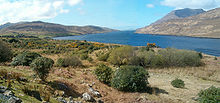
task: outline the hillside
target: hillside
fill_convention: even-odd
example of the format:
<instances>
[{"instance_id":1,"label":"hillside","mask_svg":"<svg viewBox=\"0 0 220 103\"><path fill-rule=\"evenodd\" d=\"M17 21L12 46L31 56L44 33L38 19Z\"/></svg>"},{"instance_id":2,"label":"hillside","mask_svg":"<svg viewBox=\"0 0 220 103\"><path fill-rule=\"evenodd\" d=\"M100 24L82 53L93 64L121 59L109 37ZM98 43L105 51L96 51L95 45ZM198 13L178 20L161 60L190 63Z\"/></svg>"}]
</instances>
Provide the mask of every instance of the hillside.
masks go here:
<instances>
[{"instance_id":1,"label":"hillside","mask_svg":"<svg viewBox=\"0 0 220 103\"><path fill-rule=\"evenodd\" d=\"M98 33L102 33L114 31L115 30L111 29L95 26L66 26L58 24L48 23L39 21L36 21L32 22L24 22L12 24L10 23L5 24L0 27L0 33L1 35L16 34L22 34L27 35L40 36L44 35L57 36L74 35L87 34Z\"/></svg>"},{"instance_id":2,"label":"hillside","mask_svg":"<svg viewBox=\"0 0 220 103\"><path fill-rule=\"evenodd\" d=\"M219 30L220 24L219 25L220 19L220 8L216 8L216 9L211 10L197 15L191 16L185 18L179 19L171 19L160 23L152 24L148 26L143 28L137 29L136 33L151 34L155 34L170 35L187 36L200 37L219 38L220 38L220 28Z\"/></svg>"},{"instance_id":3,"label":"hillside","mask_svg":"<svg viewBox=\"0 0 220 103\"><path fill-rule=\"evenodd\" d=\"M203 9L192 9L187 8L183 9L175 10L167 14L167 15L153 23L152 25L159 24L166 21L176 19L181 19L191 16L197 15L202 13L205 12Z\"/></svg>"}]
</instances>

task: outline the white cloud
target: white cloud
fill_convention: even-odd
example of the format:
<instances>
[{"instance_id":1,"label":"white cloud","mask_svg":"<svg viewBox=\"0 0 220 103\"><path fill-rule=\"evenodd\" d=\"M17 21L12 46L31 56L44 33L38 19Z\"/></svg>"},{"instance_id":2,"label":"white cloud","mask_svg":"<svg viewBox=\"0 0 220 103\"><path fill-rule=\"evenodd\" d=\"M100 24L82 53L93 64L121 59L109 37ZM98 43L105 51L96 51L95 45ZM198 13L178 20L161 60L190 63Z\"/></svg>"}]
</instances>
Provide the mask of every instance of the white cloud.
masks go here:
<instances>
[{"instance_id":1,"label":"white cloud","mask_svg":"<svg viewBox=\"0 0 220 103\"><path fill-rule=\"evenodd\" d=\"M154 8L154 5L152 4L147 4L146 7L150 8Z\"/></svg>"},{"instance_id":2,"label":"white cloud","mask_svg":"<svg viewBox=\"0 0 220 103\"><path fill-rule=\"evenodd\" d=\"M81 0L68 0L69 5L72 5L70 6L78 4L83 1Z\"/></svg>"},{"instance_id":3,"label":"white cloud","mask_svg":"<svg viewBox=\"0 0 220 103\"><path fill-rule=\"evenodd\" d=\"M13 22L26 21L30 21L48 19L53 18L62 13L68 13L69 11L70 10L63 8L67 5L69 5L73 6L78 4L83 1L81 0L0 0L0 24L2 24L8 22Z\"/></svg>"},{"instance_id":4,"label":"white cloud","mask_svg":"<svg viewBox=\"0 0 220 103\"><path fill-rule=\"evenodd\" d=\"M200 8L208 10L211 9L215 8L220 6L220 0L164 0L160 3L163 5L171 7L174 7L178 9L179 8L191 8L196 9Z\"/></svg>"}]
</instances>

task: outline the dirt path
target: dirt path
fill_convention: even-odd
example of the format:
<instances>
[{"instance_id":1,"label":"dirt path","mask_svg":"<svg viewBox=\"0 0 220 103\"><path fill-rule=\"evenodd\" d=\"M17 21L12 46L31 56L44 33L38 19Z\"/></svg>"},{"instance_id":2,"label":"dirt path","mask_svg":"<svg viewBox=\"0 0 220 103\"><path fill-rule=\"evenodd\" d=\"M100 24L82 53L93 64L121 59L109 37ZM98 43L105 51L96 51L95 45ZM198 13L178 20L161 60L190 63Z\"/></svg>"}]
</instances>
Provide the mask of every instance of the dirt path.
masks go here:
<instances>
[{"instance_id":1,"label":"dirt path","mask_svg":"<svg viewBox=\"0 0 220 103\"><path fill-rule=\"evenodd\" d=\"M164 93L159 94L160 97L166 99L171 99L175 101L173 102L188 103L192 103L197 102L192 99L196 97L200 90L208 88L213 85L213 86L220 87L220 83L211 81L203 80L199 78L191 76L182 75L176 74L158 73L150 73L150 76L149 81L151 86L153 87L157 87L160 89L164 90L169 93L168 94ZM183 80L185 83L185 89L181 89L172 87L172 85L170 84L172 80L176 79L174 78L179 78Z\"/></svg>"}]
</instances>

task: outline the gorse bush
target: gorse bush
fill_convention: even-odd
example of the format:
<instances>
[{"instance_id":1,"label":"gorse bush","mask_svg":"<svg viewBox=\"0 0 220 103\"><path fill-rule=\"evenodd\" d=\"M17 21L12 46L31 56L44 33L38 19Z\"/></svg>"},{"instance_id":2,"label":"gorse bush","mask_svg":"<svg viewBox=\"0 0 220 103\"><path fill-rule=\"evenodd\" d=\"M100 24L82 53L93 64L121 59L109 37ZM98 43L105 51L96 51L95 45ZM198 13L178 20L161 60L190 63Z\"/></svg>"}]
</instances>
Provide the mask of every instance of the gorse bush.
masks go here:
<instances>
[{"instance_id":1,"label":"gorse bush","mask_svg":"<svg viewBox=\"0 0 220 103\"><path fill-rule=\"evenodd\" d=\"M77 67L82 66L82 62L80 61L78 57L74 56L67 56L69 57L60 58L58 59L56 64L58 65L56 66L63 67L69 67L69 66L73 67Z\"/></svg>"},{"instance_id":2,"label":"gorse bush","mask_svg":"<svg viewBox=\"0 0 220 103\"><path fill-rule=\"evenodd\" d=\"M37 53L31 52L25 52L20 54L19 54L15 57L13 59L11 63L11 65L16 66L21 65L25 66L29 66L32 62L33 60L39 57L41 57L41 55Z\"/></svg>"},{"instance_id":3,"label":"gorse bush","mask_svg":"<svg viewBox=\"0 0 220 103\"><path fill-rule=\"evenodd\" d=\"M137 66L121 66L120 68L116 70L113 76L111 83L112 87L113 87L119 90L124 91L129 91L133 92L145 90L146 88L147 87L149 74L148 73L143 67Z\"/></svg>"},{"instance_id":4,"label":"gorse bush","mask_svg":"<svg viewBox=\"0 0 220 103\"><path fill-rule=\"evenodd\" d=\"M180 88L184 88L185 84L183 80L177 78L171 82L171 84L173 87Z\"/></svg>"},{"instance_id":5,"label":"gorse bush","mask_svg":"<svg viewBox=\"0 0 220 103\"><path fill-rule=\"evenodd\" d=\"M33 70L38 76L42 81L46 81L45 80L47 77L49 73L49 72L51 69L54 63L54 61L52 59L43 57L38 57L38 58L34 60L31 64L32 65L30 65Z\"/></svg>"},{"instance_id":6,"label":"gorse bush","mask_svg":"<svg viewBox=\"0 0 220 103\"><path fill-rule=\"evenodd\" d=\"M109 61L111 64L119 66L122 65L126 65L130 62L129 61L131 58L132 57L135 55L134 50L135 52L134 47L128 46L123 46L125 47L120 47L113 50L112 51L109 56L108 60L106 61Z\"/></svg>"},{"instance_id":7,"label":"gorse bush","mask_svg":"<svg viewBox=\"0 0 220 103\"><path fill-rule=\"evenodd\" d=\"M220 88L219 88L212 86L210 88L203 90L202 90L198 93L199 99L198 99L200 103L219 103L220 101Z\"/></svg>"},{"instance_id":8,"label":"gorse bush","mask_svg":"<svg viewBox=\"0 0 220 103\"><path fill-rule=\"evenodd\" d=\"M11 59L13 55L13 54L10 48L4 43L0 40L0 62L5 62L11 60Z\"/></svg>"},{"instance_id":9,"label":"gorse bush","mask_svg":"<svg viewBox=\"0 0 220 103\"><path fill-rule=\"evenodd\" d=\"M112 77L112 74L113 72L111 68L103 64L101 64L95 69L94 73L95 71L95 74L99 80L100 81L104 83L109 85L111 81Z\"/></svg>"}]
</instances>

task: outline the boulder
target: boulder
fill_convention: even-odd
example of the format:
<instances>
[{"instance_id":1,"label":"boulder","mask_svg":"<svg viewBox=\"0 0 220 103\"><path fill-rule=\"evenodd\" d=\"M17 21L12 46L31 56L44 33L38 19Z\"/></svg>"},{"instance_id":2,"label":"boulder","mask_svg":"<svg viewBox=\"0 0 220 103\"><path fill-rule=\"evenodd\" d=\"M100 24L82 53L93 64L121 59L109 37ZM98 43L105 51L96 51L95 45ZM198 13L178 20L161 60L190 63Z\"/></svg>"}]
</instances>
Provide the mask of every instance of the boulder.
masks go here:
<instances>
[{"instance_id":1,"label":"boulder","mask_svg":"<svg viewBox=\"0 0 220 103\"><path fill-rule=\"evenodd\" d=\"M6 96L14 96L14 93L12 91L8 90L6 90L3 94Z\"/></svg>"},{"instance_id":2,"label":"boulder","mask_svg":"<svg viewBox=\"0 0 220 103\"><path fill-rule=\"evenodd\" d=\"M95 102L95 99L90 95L88 94L90 93L85 92L87 93L83 93L82 98L84 100L88 102Z\"/></svg>"},{"instance_id":3,"label":"boulder","mask_svg":"<svg viewBox=\"0 0 220 103\"><path fill-rule=\"evenodd\" d=\"M7 102L8 103L21 103L23 101L19 98L15 97L10 97Z\"/></svg>"},{"instance_id":4,"label":"boulder","mask_svg":"<svg viewBox=\"0 0 220 103\"><path fill-rule=\"evenodd\" d=\"M8 88L4 86L0 86L0 93L4 93L7 89Z\"/></svg>"}]
</instances>

